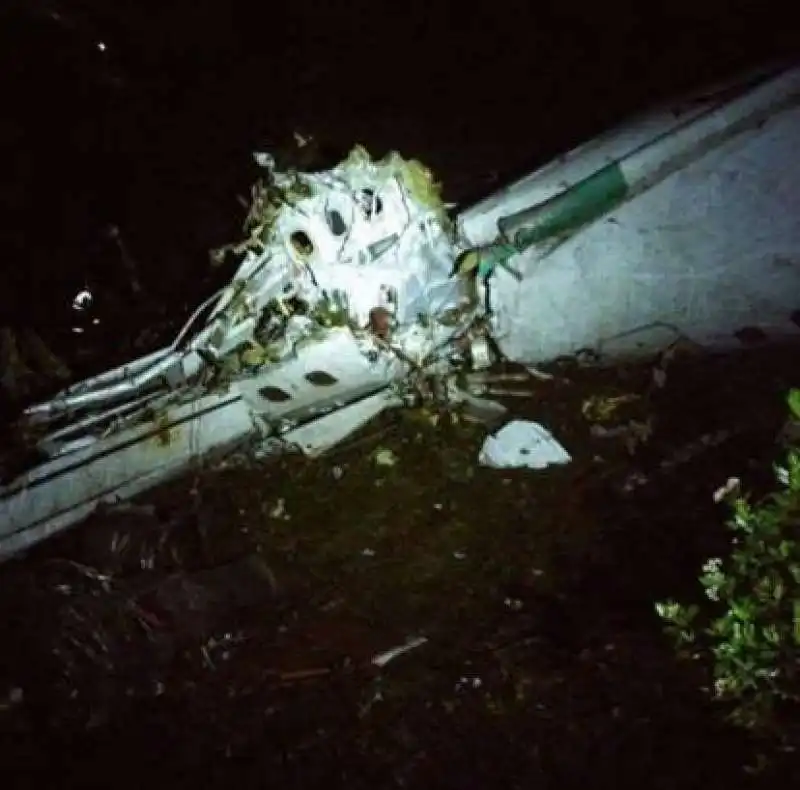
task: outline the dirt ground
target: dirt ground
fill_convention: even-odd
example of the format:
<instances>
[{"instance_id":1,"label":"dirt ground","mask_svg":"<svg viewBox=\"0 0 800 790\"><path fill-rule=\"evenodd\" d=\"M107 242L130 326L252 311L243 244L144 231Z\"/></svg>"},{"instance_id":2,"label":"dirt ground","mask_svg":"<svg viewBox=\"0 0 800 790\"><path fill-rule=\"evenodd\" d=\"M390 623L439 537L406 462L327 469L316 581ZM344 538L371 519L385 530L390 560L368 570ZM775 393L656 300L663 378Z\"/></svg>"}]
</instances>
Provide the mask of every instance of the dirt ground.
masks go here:
<instances>
[{"instance_id":1,"label":"dirt ground","mask_svg":"<svg viewBox=\"0 0 800 790\"><path fill-rule=\"evenodd\" d=\"M638 782L657 788L728 787L767 780L743 771L758 749L725 725L700 690L707 680L699 667L676 663L653 608L654 600L698 596L697 572L705 557L725 552L724 512L712 500L712 491L734 473L756 492L768 484L788 386L797 386L796 351L775 348L710 359L688 352L670 361L663 388L655 385L651 364L597 372L566 362L551 367L552 381L537 381L533 398L506 402L514 414L539 421L570 451L572 463L540 471L483 469L476 462L485 429L413 412L393 412L328 457L315 461L294 457L254 464L237 461L158 491L135 509L104 515L51 543L1 576L3 680L9 700L0 711L7 750L5 776L20 777L10 787L59 775L59 786L137 785L146 780L210 786L277 781L299 787L547 787ZM597 436L598 426L631 425L650 424L642 440ZM378 667L373 659L414 639L422 642ZM599 406L628 393L637 395L595 422Z\"/></svg>"}]
</instances>

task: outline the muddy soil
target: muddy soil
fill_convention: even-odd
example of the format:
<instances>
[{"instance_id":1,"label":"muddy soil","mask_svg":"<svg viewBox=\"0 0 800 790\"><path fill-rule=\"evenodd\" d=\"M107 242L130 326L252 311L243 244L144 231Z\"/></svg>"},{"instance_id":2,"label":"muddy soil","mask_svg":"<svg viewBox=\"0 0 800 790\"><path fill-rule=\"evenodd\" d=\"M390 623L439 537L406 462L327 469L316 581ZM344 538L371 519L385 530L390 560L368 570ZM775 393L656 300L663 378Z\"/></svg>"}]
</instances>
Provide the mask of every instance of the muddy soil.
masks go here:
<instances>
[{"instance_id":1,"label":"muddy soil","mask_svg":"<svg viewBox=\"0 0 800 790\"><path fill-rule=\"evenodd\" d=\"M663 382L648 364L598 372L567 362L550 367L553 380L536 382L534 397L506 403L515 414L545 424L572 454L572 463L539 471L485 469L475 463L485 429L412 411L390 414L329 456L313 462L296 456L257 464L236 460L160 490L131 509L104 514L4 569L2 584L4 731L6 775L29 781L59 775L64 786L124 785L151 781L258 786L275 780L301 787L461 787L644 783L652 787L730 787L765 780L745 772L759 748L728 726L700 690L708 681L702 667L677 663L652 606L663 597L697 598L697 572L705 557L726 553L725 513L711 493L732 474L756 492L768 488L788 387L799 385L795 349L772 349L711 358L688 352L671 360ZM602 425L649 424L652 430L615 438L597 435L597 406L634 393ZM405 644L410 649L390 659L385 653Z\"/></svg>"}]
</instances>

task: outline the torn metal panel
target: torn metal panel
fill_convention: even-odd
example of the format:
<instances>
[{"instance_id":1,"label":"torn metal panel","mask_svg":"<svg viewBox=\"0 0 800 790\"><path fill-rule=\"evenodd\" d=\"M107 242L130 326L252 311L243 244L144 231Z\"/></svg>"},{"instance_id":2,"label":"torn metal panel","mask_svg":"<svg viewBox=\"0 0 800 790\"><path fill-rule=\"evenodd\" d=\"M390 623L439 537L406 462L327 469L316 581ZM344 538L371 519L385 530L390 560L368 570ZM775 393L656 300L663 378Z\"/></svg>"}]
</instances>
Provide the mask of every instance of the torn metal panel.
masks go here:
<instances>
[{"instance_id":1,"label":"torn metal panel","mask_svg":"<svg viewBox=\"0 0 800 790\"><path fill-rule=\"evenodd\" d=\"M0 558L6 558L81 520L101 504L122 501L239 445L260 443L271 452L298 449L311 456L319 455L386 409L432 397L454 397L459 391L453 383L431 388L430 380L454 378L463 366L471 335L481 335L483 310L467 280L452 277L454 250L451 224L429 172L418 162L392 154L376 162L358 146L340 166L322 173L280 173L267 153L255 155L266 175L254 188L243 241L229 248L241 258L230 284L198 308L171 346L70 387L51 400L28 408L21 427L36 438L32 447L44 460L7 483L0 494Z\"/></svg>"},{"instance_id":2,"label":"torn metal panel","mask_svg":"<svg viewBox=\"0 0 800 790\"><path fill-rule=\"evenodd\" d=\"M494 335L504 355L529 365L589 348L610 362L655 353L680 338L714 350L738 347L740 329L754 326L769 340L797 339L800 335L794 319L800 298L800 220L790 208L800 201L800 181L793 166L795 141L800 133L800 69L794 68L761 80L741 94L727 91L722 99L711 98L682 118L655 113L652 123L619 130L603 143L577 150L559 167L547 167L485 202L459 216L460 232L466 244L481 245L486 273L502 263L518 274L515 278L499 267L491 283Z\"/></svg>"}]
</instances>

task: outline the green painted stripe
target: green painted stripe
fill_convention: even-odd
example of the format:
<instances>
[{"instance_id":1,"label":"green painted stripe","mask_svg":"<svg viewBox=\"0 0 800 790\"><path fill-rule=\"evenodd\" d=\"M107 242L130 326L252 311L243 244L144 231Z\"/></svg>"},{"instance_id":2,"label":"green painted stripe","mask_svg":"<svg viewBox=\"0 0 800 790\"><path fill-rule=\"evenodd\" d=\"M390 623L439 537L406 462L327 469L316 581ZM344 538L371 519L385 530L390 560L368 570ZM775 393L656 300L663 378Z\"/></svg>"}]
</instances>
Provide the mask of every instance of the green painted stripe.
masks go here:
<instances>
[{"instance_id":1,"label":"green painted stripe","mask_svg":"<svg viewBox=\"0 0 800 790\"><path fill-rule=\"evenodd\" d=\"M497 266L506 267L507 263L518 251L513 245L500 242L486 248L481 251L478 269L478 274L483 280L492 274Z\"/></svg>"},{"instance_id":2,"label":"green painted stripe","mask_svg":"<svg viewBox=\"0 0 800 790\"><path fill-rule=\"evenodd\" d=\"M500 220L498 225L502 235L520 252L542 241L567 235L607 213L624 201L629 191L629 186L618 163L613 163L596 172L561 194L539 205Z\"/></svg>"}]
</instances>

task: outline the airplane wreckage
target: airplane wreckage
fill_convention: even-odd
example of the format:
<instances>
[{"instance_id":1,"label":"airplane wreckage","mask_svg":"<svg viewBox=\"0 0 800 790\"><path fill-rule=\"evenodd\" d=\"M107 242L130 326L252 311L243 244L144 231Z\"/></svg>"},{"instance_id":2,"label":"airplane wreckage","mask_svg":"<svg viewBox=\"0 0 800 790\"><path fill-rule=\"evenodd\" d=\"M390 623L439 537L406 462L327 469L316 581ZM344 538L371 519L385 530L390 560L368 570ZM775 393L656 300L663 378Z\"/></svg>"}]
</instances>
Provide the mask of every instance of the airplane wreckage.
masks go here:
<instances>
[{"instance_id":1,"label":"airplane wreckage","mask_svg":"<svg viewBox=\"0 0 800 790\"><path fill-rule=\"evenodd\" d=\"M392 154L376 162L359 146L333 170L309 173L278 173L271 155L255 155L266 175L254 188L244 242L227 251L241 256L231 283L200 305L171 345L65 389L50 400L26 408L19 425L38 459L0 487L0 559L8 559L85 518L100 505L120 503L225 453L248 446L266 454L295 450L316 457L387 409L430 403L471 410L493 422L505 409L484 396L514 394L521 383L499 380L493 364L502 359L528 367L590 349L598 364L653 355L681 339L716 352L737 346L736 331L755 327L768 342L800 338L800 188L796 142L800 137L800 67L764 72L651 112L591 141L464 211L448 212L426 167Z\"/></svg>"}]
</instances>

